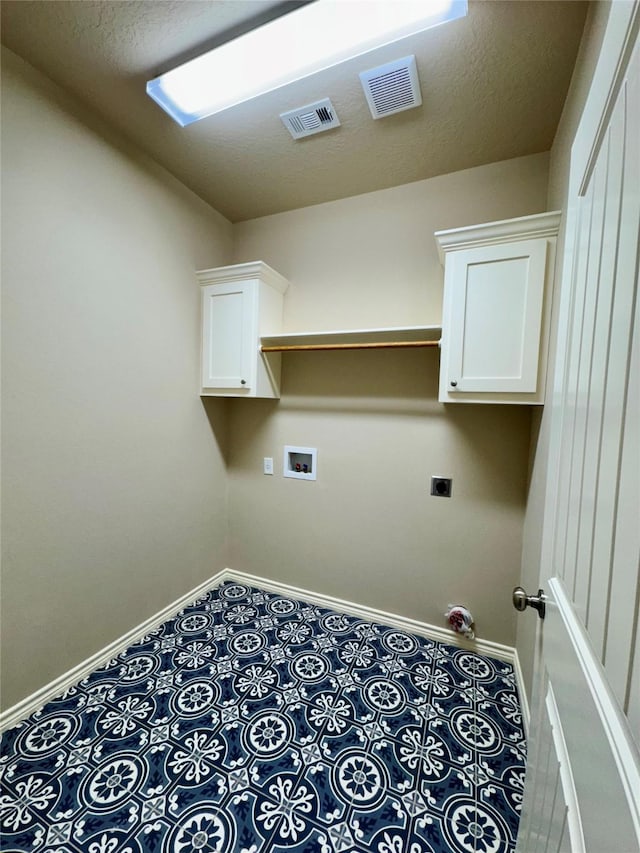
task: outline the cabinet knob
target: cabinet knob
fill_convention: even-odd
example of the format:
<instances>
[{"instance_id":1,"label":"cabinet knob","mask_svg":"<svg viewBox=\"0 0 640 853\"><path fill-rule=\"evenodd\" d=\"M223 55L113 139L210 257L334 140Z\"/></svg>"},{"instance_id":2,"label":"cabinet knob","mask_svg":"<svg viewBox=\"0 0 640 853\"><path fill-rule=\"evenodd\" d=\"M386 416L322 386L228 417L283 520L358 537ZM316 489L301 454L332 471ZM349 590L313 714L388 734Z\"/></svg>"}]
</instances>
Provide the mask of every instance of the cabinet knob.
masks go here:
<instances>
[{"instance_id":1,"label":"cabinet knob","mask_svg":"<svg viewBox=\"0 0 640 853\"><path fill-rule=\"evenodd\" d=\"M455 380L450 382L451 387L456 387L458 383Z\"/></svg>"},{"instance_id":2,"label":"cabinet knob","mask_svg":"<svg viewBox=\"0 0 640 853\"><path fill-rule=\"evenodd\" d=\"M241 385L246 385L246 380L242 379L241 381Z\"/></svg>"}]
</instances>

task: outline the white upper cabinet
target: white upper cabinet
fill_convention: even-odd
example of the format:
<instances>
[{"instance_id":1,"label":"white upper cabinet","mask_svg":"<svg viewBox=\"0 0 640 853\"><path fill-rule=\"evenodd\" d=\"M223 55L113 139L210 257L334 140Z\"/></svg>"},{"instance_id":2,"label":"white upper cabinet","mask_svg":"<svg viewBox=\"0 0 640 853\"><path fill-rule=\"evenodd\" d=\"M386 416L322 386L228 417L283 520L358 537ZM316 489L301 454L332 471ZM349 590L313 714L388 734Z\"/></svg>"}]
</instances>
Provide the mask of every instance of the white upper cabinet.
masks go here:
<instances>
[{"instance_id":1,"label":"white upper cabinet","mask_svg":"<svg viewBox=\"0 0 640 853\"><path fill-rule=\"evenodd\" d=\"M268 334L277 334L282 329L283 296L288 286L287 280L263 262L259 261L201 271L197 273L202 293L202 358L201 395L273 398L280 397L280 354L264 355L260 350L260 336Z\"/></svg>"},{"instance_id":2,"label":"white upper cabinet","mask_svg":"<svg viewBox=\"0 0 640 853\"><path fill-rule=\"evenodd\" d=\"M437 232L435 236L445 270L439 401L543 404L556 239L561 213L553 212L466 228Z\"/></svg>"}]
</instances>

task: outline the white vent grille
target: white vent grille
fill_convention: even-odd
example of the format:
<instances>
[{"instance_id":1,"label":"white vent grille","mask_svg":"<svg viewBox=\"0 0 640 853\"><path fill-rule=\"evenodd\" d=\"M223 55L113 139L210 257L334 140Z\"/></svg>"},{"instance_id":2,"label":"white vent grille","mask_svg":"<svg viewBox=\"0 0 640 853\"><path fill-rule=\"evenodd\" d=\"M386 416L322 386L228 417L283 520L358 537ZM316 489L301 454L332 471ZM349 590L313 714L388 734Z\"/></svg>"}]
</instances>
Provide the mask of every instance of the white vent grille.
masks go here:
<instances>
[{"instance_id":1,"label":"white vent grille","mask_svg":"<svg viewBox=\"0 0 640 853\"><path fill-rule=\"evenodd\" d=\"M373 118L377 119L409 109L420 106L422 101L417 72L415 56L409 56L361 73L360 78Z\"/></svg>"},{"instance_id":2,"label":"white vent grille","mask_svg":"<svg viewBox=\"0 0 640 853\"><path fill-rule=\"evenodd\" d=\"M340 126L340 122L330 100L327 98L320 101L280 114L280 118L295 140Z\"/></svg>"}]
</instances>

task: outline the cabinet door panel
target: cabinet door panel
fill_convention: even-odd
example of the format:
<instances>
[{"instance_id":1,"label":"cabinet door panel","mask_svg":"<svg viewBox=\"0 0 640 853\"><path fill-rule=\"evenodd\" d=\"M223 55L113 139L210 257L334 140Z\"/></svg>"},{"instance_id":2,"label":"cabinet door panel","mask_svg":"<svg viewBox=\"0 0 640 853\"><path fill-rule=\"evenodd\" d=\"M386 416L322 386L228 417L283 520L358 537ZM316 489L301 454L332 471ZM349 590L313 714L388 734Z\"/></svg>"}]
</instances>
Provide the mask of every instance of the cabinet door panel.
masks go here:
<instances>
[{"instance_id":1,"label":"cabinet door panel","mask_svg":"<svg viewBox=\"0 0 640 853\"><path fill-rule=\"evenodd\" d=\"M255 337L253 304L255 297L252 289L246 284L225 287L218 285L203 288L203 370L202 383L204 388L228 388L250 390L253 384L251 360L253 354Z\"/></svg>"},{"instance_id":2,"label":"cabinet door panel","mask_svg":"<svg viewBox=\"0 0 640 853\"><path fill-rule=\"evenodd\" d=\"M465 392L535 392L537 387L538 363L547 244L545 240L524 240L501 246L481 247L455 253L451 259L451 280L453 288L449 367L450 393Z\"/></svg>"}]
</instances>

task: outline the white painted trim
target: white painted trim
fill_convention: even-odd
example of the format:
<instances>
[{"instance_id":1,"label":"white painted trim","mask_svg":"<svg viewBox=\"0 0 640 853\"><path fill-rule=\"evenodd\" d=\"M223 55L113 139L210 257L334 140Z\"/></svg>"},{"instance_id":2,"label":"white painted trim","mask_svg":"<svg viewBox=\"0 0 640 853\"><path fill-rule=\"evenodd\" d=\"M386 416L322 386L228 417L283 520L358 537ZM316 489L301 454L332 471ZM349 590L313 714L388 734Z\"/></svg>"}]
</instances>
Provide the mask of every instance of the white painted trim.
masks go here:
<instances>
[{"instance_id":1,"label":"white painted trim","mask_svg":"<svg viewBox=\"0 0 640 853\"><path fill-rule=\"evenodd\" d=\"M562 215L562 211L554 211L517 218L435 232L434 236L438 246L440 260L443 265L447 252L511 242L516 238L523 240L557 237Z\"/></svg>"},{"instance_id":2,"label":"white painted trim","mask_svg":"<svg viewBox=\"0 0 640 853\"><path fill-rule=\"evenodd\" d=\"M226 568L181 597L97 653L0 714L0 732L15 725L40 709L43 705L59 696L72 686L106 663L180 611L197 600L211 589L226 581L232 581L284 596L301 600L372 622L403 630L436 641L479 653L511 664L514 668L526 732L528 728L529 712L520 665L515 648L481 639L469 640L451 630L311 591L273 580Z\"/></svg>"},{"instance_id":3,"label":"white painted trim","mask_svg":"<svg viewBox=\"0 0 640 853\"><path fill-rule=\"evenodd\" d=\"M480 653L513 664L516 649L486 640L477 639L470 641L454 631L379 610L312 591L292 586L288 584L234 570L227 570L225 578L289 597L301 599L310 603L369 621L393 627L431 639Z\"/></svg>"},{"instance_id":4,"label":"white painted trim","mask_svg":"<svg viewBox=\"0 0 640 853\"><path fill-rule=\"evenodd\" d=\"M597 156L608 127L611 116L640 28L640 3L636 0L618 0L612 5L597 65L586 104L575 136L572 157L576 162L576 176L579 186L578 193L581 197L585 194ZM581 144L585 137L588 141L587 145Z\"/></svg>"},{"instance_id":5,"label":"white painted trim","mask_svg":"<svg viewBox=\"0 0 640 853\"><path fill-rule=\"evenodd\" d=\"M350 602L337 598L235 570L227 569L224 580L231 580L288 597L301 599L310 603L372 622L389 626L433 640L485 655L511 664L514 670L523 718L523 726L526 734L528 730L530 714L524 680L516 648L477 638L469 640L454 631L427 623Z\"/></svg>"},{"instance_id":6,"label":"white painted trim","mask_svg":"<svg viewBox=\"0 0 640 853\"><path fill-rule=\"evenodd\" d=\"M206 286L211 284L228 283L258 279L272 287L283 294L288 290L289 282L283 276L263 261L251 262L203 270L197 271L196 276L201 286Z\"/></svg>"},{"instance_id":7,"label":"white painted trim","mask_svg":"<svg viewBox=\"0 0 640 853\"><path fill-rule=\"evenodd\" d=\"M516 648L513 649L514 657L512 662L518 689L518 694L521 708L523 727L526 738L529 734L530 716L530 710L528 698L526 691L525 684L518 653Z\"/></svg>"},{"instance_id":8,"label":"white painted trim","mask_svg":"<svg viewBox=\"0 0 640 853\"><path fill-rule=\"evenodd\" d=\"M545 701L548 716L551 726L551 732L555 751L559 764L560 776L566 810L566 815L571 847L571 853L586 853L580 810L571 764L558 709L551 683L547 687L547 693Z\"/></svg>"},{"instance_id":9,"label":"white painted trim","mask_svg":"<svg viewBox=\"0 0 640 853\"><path fill-rule=\"evenodd\" d=\"M106 663L190 604L224 580L226 570L222 570L128 632L79 664L56 678L29 696L20 701L0 714L0 732L12 727L38 710L48 702L60 696L68 689L79 682L93 671Z\"/></svg>"},{"instance_id":10,"label":"white painted trim","mask_svg":"<svg viewBox=\"0 0 640 853\"><path fill-rule=\"evenodd\" d=\"M603 668L595 656L586 631L576 615L572 604L560 580L554 577L549 579L548 584L590 691L617 766L621 782L624 789L637 838L640 838L640 800L637 795L640 790L640 754L632 739L628 723L621 710L619 705L608 684Z\"/></svg>"}]
</instances>

